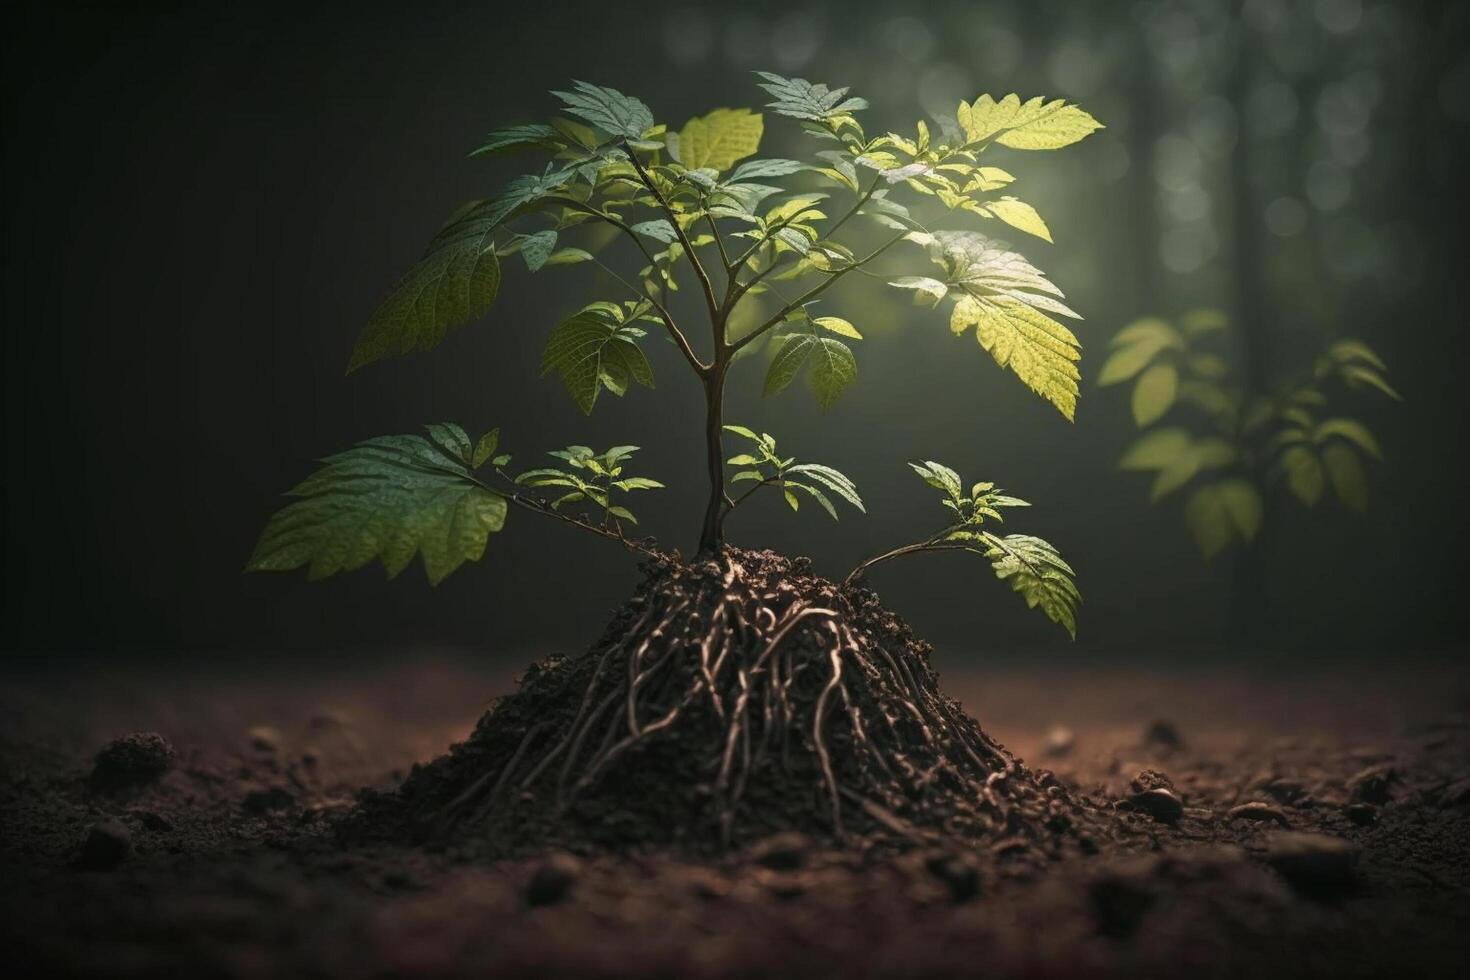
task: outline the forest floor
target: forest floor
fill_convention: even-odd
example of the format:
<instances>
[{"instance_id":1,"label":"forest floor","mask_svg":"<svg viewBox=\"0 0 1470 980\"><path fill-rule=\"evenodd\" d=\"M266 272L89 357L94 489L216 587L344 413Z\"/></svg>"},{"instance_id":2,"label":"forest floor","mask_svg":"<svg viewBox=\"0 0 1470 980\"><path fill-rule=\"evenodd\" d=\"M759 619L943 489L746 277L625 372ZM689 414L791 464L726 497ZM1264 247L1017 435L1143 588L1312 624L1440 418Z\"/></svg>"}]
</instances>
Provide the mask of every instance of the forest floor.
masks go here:
<instances>
[{"instance_id":1,"label":"forest floor","mask_svg":"<svg viewBox=\"0 0 1470 980\"><path fill-rule=\"evenodd\" d=\"M1071 665L980 670L940 662L941 686L1033 769L1051 769L1064 787L1126 808L1139 791L1170 779L1183 813L1129 820L1090 857L1040 863L1006 844L882 856L835 852L806 839L777 837L720 860L555 854L495 864L464 864L418 849L342 849L328 829L362 787L386 788L469 733L489 698L512 688L506 672L447 657L381 666L192 668L13 676L0 685L0 938L14 975L181 976L1027 976L1460 976L1470 957L1470 669L1442 663L1279 669L1102 668ZM136 789L99 785L92 775L98 749L129 732L159 732L176 752L170 769ZM149 743L109 764L122 778L148 763Z\"/></svg>"}]
</instances>

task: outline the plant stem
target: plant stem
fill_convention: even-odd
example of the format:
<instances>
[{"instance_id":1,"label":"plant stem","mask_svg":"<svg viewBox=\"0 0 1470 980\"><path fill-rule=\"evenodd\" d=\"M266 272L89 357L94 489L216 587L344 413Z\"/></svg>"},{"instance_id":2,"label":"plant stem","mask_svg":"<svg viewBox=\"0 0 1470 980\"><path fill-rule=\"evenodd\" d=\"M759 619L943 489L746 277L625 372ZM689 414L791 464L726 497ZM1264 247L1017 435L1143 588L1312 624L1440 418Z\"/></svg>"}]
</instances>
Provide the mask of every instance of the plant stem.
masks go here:
<instances>
[{"instance_id":1,"label":"plant stem","mask_svg":"<svg viewBox=\"0 0 1470 980\"><path fill-rule=\"evenodd\" d=\"M653 196L667 217L680 244L701 285L712 321L720 318L720 305L715 295L712 283L685 232L678 222L678 217L665 197L652 180L629 143L625 140L621 143L623 149L640 180Z\"/></svg>"},{"instance_id":2,"label":"plant stem","mask_svg":"<svg viewBox=\"0 0 1470 980\"><path fill-rule=\"evenodd\" d=\"M968 551L976 550L970 546L958 544L944 544L940 539L943 534L948 534L948 530L925 541L902 546L861 562L842 581L840 588L849 588L870 569L879 564L903 556L928 551L951 551L955 550Z\"/></svg>"},{"instance_id":3,"label":"plant stem","mask_svg":"<svg viewBox=\"0 0 1470 980\"><path fill-rule=\"evenodd\" d=\"M706 405L705 435L707 458L707 470L710 486L698 550L700 554L718 555L723 545L723 520L727 499L724 488L724 454L722 442L723 424L723 391L730 361L729 348L724 341L722 323L717 319L714 325L716 337L716 355L714 363L705 377Z\"/></svg>"}]
</instances>

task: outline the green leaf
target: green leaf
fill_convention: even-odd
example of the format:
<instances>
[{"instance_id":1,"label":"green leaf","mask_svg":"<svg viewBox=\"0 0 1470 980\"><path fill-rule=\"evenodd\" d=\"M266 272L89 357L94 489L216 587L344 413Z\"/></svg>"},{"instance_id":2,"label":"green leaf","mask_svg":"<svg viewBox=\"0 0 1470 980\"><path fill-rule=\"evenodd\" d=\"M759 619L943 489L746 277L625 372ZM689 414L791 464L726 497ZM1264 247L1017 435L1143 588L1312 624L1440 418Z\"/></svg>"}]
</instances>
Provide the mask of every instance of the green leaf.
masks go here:
<instances>
[{"instance_id":1,"label":"green leaf","mask_svg":"<svg viewBox=\"0 0 1470 980\"><path fill-rule=\"evenodd\" d=\"M612 136L636 140L655 125L651 110L639 100L608 87L603 87L580 81L574 81L574 92L552 92L568 107L567 112L588 122Z\"/></svg>"},{"instance_id":2,"label":"green leaf","mask_svg":"<svg viewBox=\"0 0 1470 980\"><path fill-rule=\"evenodd\" d=\"M1357 513L1365 513L1368 503L1368 484L1366 474L1359 458L1354 450L1340 443L1334 443L1322 448L1321 460L1336 494L1345 506Z\"/></svg>"},{"instance_id":3,"label":"green leaf","mask_svg":"<svg viewBox=\"0 0 1470 980\"><path fill-rule=\"evenodd\" d=\"M1012 197L1004 197L996 200L984 202L984 209L1007 224L1017 229L1036 236L1048 242L1052 242L1051 234L1043 219L1031 205Z\"/></svg>"},{"instance_id":4,"label":"green leaf","mask_svg":"<svg viewBox=\"0 0 1470 980\"><path fill-rule=\"evenodd\" d=\"M387 356L435 348L451 329L485 314L497 296L501 275L492 237L496 223L472 216L451 225L431 243L428 253L408 272L374 314L356 342L348 366L349 372Z\"/></svg>"},{"instance_id":5,"label":"green leaf","mask_svg":"<svg viewBox=\"0 0 1470 980\"><path fill-rule=\"evenodd\" d=\"M816 487L804 483L793 481L786 481L785 486L802 490L812 497L834 520L838 520L839 516L831 501Z\"/></svg>"},{"instance_id":6,"label":"green leaf","mask_svg":"<svg viewBox=\"0 0 1470 980\"><path fill-rule=\"evenodd\" d=\"M556 129L546 124L525 124L506 127L495 131L486 136L481 145L470 153L470 157L534 149L553 151L562 149L565 145Z\"/></svg>"},{"instance_id":7,"label":"green leaf","mask_svg":"<svg viewBox=\"0 0 1470 980\"><path fill-rule=\"evenodd\" d=\"M486 314L497 295L501 276L493 238L494 231L506 220L562 189L574 173L568 169L540 175L526 175L511 182L499 198L475 203L460 210L430 244L425 256L403 277L373 315L356 342L348 366L349 372L384 357L437 347L450 330Z\"/></svg>"},{"instance_id":8,"label":"green leaf","mask_svg":"<svg viewBox=\"0 0 1470 980\"><path fill-rule=\"evenodd\" d=\"M1342 375L1345 381L1352 387L1363 385L1375 388L1396 401L1402 401L1402 397L1382 376L1377 370L1357 364L1350 364L1342 367Z\"/></svg>"},{"instance_id":9,"label":"green leaf","mask_svg":"<svg viewBox=\"0 0 1470 980\"><path fill-rule=\"evenodd\" d=\"M552 253L546 260L546 265L559 265L574 264L593 260L593 255L585 250L578 248L564 248Z\"/></svg>"},{"instance_id":10,"label":"green leaf","mask_svg":"<svg viewBox=\"0 0 1470 980\"><path fill-rule=\"evenodd\" d=\"M766 80L757 84L775 99L766 105L780 114L794 118L818 122L824 122L868 107L866 100L859 98L845 98L849 88L831 89L823 84L815 84L800 78L791 79L758 70L755 74Z\"/></svg>"},{"instance_id":11,"label":"green leaf","mask_svg":"<svg viewBox=\"0 0 1470 980\"><path fill-rule=\"evenodd\" d=\"M1120 468L1128 470L1160 470L1170 465L1178 458L1190 452L1192 441L1190 434L1182 428L1167 428L1155 430L1144 435L1127 451L1118 464Z\"/></svg>"},{"instance_id":12,"label":"green leaf","mask_svg":"<svg viewBox=\"0 0 1470 980\"><path fill-rule=\"evenodd\" d=\"M736 167L729 177L731 182L741 182L759 179L786 176L809 169L808 165L799 161L786 159L765 159L745 162Z\"/></svg>"},{"instance_id":13,"label":"green leaf","mask_svg":"<svg viewBox=\"0 0 1470 980\"><path fill-rule=\"evenodd\" d=\"M999 579L1009 582L1014 590L1021 594L1030 608L1039 608L1051 620L1063 626L1075 641L1076 632L1076 608L1082 599L1075 583L1075 572L1062 558L1057 549L1045 540L1028 535L1014 534L1002 537L984 531L985 554Z\"/></svg>"},{"instance_id":14,"label":"green leaf","mask_svg":"<svg viewBox=\"0 0 1470 980\"><path fill-rule=\"evenodd\" d=\"M732 433L757 442L761 441L759 435L751 429L739 425L727 424L722 426L723 429Z\"/></svg>"},{"instance_id":15,"label":"green leaf","mask_svg":"<svg viewBox=\"0 0 1470 980\"><path fill-rule=\"evenodd\" d=\"M541 375L556 371L583 413L590 414L603 387L618 395L625 392L631 380L649 388L654 387L651 367L636 341L644 335L640 329L609 322L605 309L595 304L576 314L557 327L548 340L541 359Z\"/></svg>"},{"instance_id":16,"label":"green leaf","mask_svg":"<svg viewBox=\"0 0 1470 980\"><path fill-rule=\"evenodd\" d=\"M552 255L557 239L557 232L553 230L543 230L527 236L521 240L520 253L530 272L535 273L546 264Z\"/></svg>"},{"instance_id":17,"label":"green leaf","mask_svg":"<svg viewBox=\"0 0 1470 980\"><path fill-rule=\"evenodd\" d=\"M1200 550L1207 559L1212 558L1228 546L1233 536L1233 522L1224 500L1216 486L1206 485L1196 489L1187 500L1184 511L1186 523Z\"/></svg>"},{"instance_id":18,"label":"green leaf","mask_svg":"<svg viewBox=\"0 0 1470 980\"><path fill-rule=\"evenodd\" d=\"M1166 348L1164 344L1151 339L1143 339L1113 351L1104 363L1099 373L1098 383L1101 387L1120 383L1135 376L1159 353Z\"/></svg>"},{"instance_id":19,"label":"green leaf","mask_svg":"<svg viewBox=\"0 0 1470 980\"><path fill-rule=\"evenodd\" d=\"M1030 150L1057 149L1079 141L1103 126L1079 107L1059 99L1048 102L1042 97L1035 97L1024 103L1013 93L996 102L990 95L982 95L972 104L960 103L957 120L965 135L967 144L975 144L993 138L999 144L1017 149Z\"/></svg>"},{"instance_id":20,"label":"green leaf","mask_svg":"<svg viewBox=\"0 0 1470 980\"><path fill-rule=\"evenodd\" d=\"M1236 478L1223 481L1214 485L1225 509L1242 538L1248 541L1253 539L1260 529L1263 517L1263 507L1260 494L1256 487L1247 480Z\"/></svg>"},{"instance_id":21,"label":"green leaf","mask_svg":"<svg viewBox=\"0 0 1470 980\"><path fill-rule=\"evenodd\" d=\"M848 477L832 467L814 463L800 463L787 467L785 474L803 474L830 490L860 511L865 513L865 507L858 493L855 485Z\"/></svg>"},{"instance_id":22,"label":"green leaf","mask_svg":"<svg viewBox=\"0 0 1470 980\"><path fill-rule=\"evenodd\" d=\"M251 571L283 571L309 565L309 576L315 580L346 570L357 569L378 557L391 579L421 553L429 581L435 585L466 561L481 558L489 534L502 529L508 507L506 499L476 482L462 464L422 436L406 435L372 438L347 451L327 458L321 467L287 494L297 499L271 517L245 568Z\"/></svg>"},{"instance_id":23,"label":"green leaf","mask_svg":"<svg viewBox=\"0 0 1470 980\"><path fill-rule=\"evenodd\" d=\"M1139 378L1132 395L1132 411L1136 424L1140 427L1148 426L1163 416L1173 404L1177 393L1178 377L1176 369L1170 364L1155 364L1147 369Z\"/></svg>"},{"instance_id":24,"label":"green leaf","mask_svg":"<svg viewBox=\"0 0 1470 980\"><path fill-rule=\"evenodd\" d=\"M473 468L478 469L488 460L495 455L495 451L498 446L500 430L497 426L484 434L475 446L471 462Z\"/></svg>"},{"instance_id":25,"label":"green leaf","mask_svg":"<svg viewBox=\"0 0 1470 980\"><path fill-rule=\"evenodd\" d=\"M677 240L677 234L670 222L665 219L655 219L638 223L631 226L631 230L639 234L652 238L665 244L671 244Z\"/></svg>"},{"instance_id":26,"label":"green leaf","mask_svg":"<svg viewBox=\"0 0 1470 980\"><path fill-rule=\"evenodd\" d=\"M1303 502L1312 507L1320 500L1324 486L1324 476L1322 466L1316 454L1298 444L1289 448L1282 454L1281 463L1285 471L1289 488Z\"/></svg>"},{"instance_id":27,"label":"green leaf","mask_svg":"<svg viewBox=\"0 0 1470 980\"><path fill-rule=\"evenodd\" d=\"M777 393L787 387L802 369L806 367L808 383L822 408L828 409L856 378L856 361L850 349L840 341L807 333L797 333L784 337L768 370L764 386L764 394L769 395Z\"/></svg>"},{"instance_id":28,"label":"green leaf","mask_svg":"<svg viewBox=\"0 0 1470 980\"><path fill-rule=\"evenodd\" d=\"M472 449L468 435L463 428L454 423L437 423L424 426L434 443L458 461L469 462Z\"/></svg>"},{"instance_id":29,"label":"green leaf","mask_svg":"<svg viewBox=\"0 0 1470 980\"><path fill-rule=\"evenodd\" d=\"M1320 445L1334 438L1340 438L1353 443L1374 458L1382 459L1381 446L1368 428L1360 422L1347 418L1332 418L1324 421L1316 426L1313 435L1314 442Z\"/></svg>"},{"instance_id":30,"label":"green leaf","mask_svg":"<svg viewBox=\"0 0 1470 980\"><path fill-rule=\"evenodd\" d=\"M723 173L740 160L757 152L763 131L763 116L745 108L720 108L700 117L690 119L678 134L679 160L688 169L706 168Z\"/></svg>"}]
</instances>

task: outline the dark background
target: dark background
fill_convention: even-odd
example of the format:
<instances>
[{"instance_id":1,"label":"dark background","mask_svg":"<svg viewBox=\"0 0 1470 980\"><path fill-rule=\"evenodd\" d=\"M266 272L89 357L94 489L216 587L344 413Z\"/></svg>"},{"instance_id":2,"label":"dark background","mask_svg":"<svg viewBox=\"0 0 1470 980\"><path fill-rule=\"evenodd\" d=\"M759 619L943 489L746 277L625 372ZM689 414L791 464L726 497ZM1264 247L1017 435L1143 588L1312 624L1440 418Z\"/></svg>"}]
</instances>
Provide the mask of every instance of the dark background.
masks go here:
<instances>
[{"instance_id":1,"label":"dark background","mask_svg":"<svg viewBox=\"0 0 1470 980\"><path fill-rule=\"evenodd\" d=\"M242 576L240 569L265 518L315 458L365 437L453 418L475 432L497 423L521 462L562 443L641 442L640 470L676 488L644 506L646 530L688 550L696 535L703 476L694 387L671 348L653 352L660 388L602 401L589 421L535 367L548 329L597 289L579 268L530 277L512 260L492 317L453 335L439 350L342 373L352 340L374 306L451 210L533 164L465 159L477 136L497 125L548 116L548 90L580 77L636 93L672 126L718 105L759 105L753 67L849 85L872 101L868 130L900 129L982 92L1063 95L1081 102L1109 127L1073 149L1009 160L1058 241L1018 243L1083 312L1084 393L1074 427L942 323L860 283L831 305L863 328L859 384L825 416L800 389L762 401L756 364L734 379L727 417L776 432L787 449L843 468L862 487L871 515L789 514L772 499L732 519L731 539L813 556L827 574L924 532L941 514L902 461L935 457L1034 501L1023 526L1058 543L1076 567L1087 599L1075 648L965 556L912 560L875 578L886 599L945 651L1182 657L1220 650L1231 560L1201 561L1174 507L1149 507L1144 479L1112 465L1133 434L1124 393L1091 383L1108 336L1134 317L1210 304L1253 316L1290 353L1339 334L1365 337L1384 354L1407 401L1365 409L1387 449L1367 519L1332 506L1282 511L1267 532L1267 642L1245 654L1355 651L1386 658L1459 648L1467 632L1460 571L1466 551L1462 189L1470 115L1470 29L1464 4L1245 2L688 5L539 3L280 9L43 4L8 14L4 45L4 649L25 658L94 653L140 656L456 648L525 654L583 647L635 580L631 562L607 545L517 512L481 562L431 590L416 567L389 584L377 568L314 584L299 575ZM794 126L768 116L765 155L799 152Z\"/></svg>"}]
</instances>

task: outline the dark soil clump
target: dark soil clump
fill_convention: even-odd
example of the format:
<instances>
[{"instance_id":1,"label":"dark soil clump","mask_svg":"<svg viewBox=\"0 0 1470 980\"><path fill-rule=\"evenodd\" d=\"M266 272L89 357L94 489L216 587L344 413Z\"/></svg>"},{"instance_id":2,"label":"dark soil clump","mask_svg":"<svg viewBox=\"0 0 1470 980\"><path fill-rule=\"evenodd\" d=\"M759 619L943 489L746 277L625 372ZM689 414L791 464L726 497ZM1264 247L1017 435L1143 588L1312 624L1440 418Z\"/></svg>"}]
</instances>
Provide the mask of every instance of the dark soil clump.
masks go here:
<instances>
[{"instance_id":1,"label":"dark soil clump","mask_svg":"<svg viewBox=\"0 0 1470 980\"><path fill-rule=\"evenodd\" d=\"M723 561L698 564L648 563L638 593L615 614L601 641L582 657L544 660L527 671L517 692L492 705L468 740L413 773L397 793L368 796L347 830L349 837L429 844L498 858L554 846L575 850L632 850L670 846L695 852L721 851L783 831L844 845L905 847L954 839L1007 842L1006 850L1058 857L1084 846L1079 824L1102 819L1096 809L1024 767L939 689L928 647L869 590L841 588L809 572L809 563L768 552L729 549Z\"/></svg>"},{"instance_id":2,"label":"dark soil clump","mask_svg":"<svg viewBox=\"0 0 1470 980\"><path fill-rule=\"evenodd\" d=\"M120 737L112 741L97 754L94 767L88 779L89 787L98 792L112 793L143 786L161 777L175 763L176 755L170 743L161 735L151 732L137 732Z\"/></svg>"}]
</instances>

